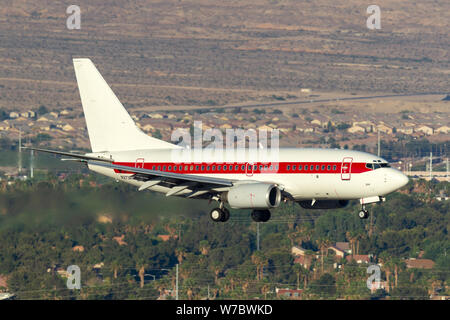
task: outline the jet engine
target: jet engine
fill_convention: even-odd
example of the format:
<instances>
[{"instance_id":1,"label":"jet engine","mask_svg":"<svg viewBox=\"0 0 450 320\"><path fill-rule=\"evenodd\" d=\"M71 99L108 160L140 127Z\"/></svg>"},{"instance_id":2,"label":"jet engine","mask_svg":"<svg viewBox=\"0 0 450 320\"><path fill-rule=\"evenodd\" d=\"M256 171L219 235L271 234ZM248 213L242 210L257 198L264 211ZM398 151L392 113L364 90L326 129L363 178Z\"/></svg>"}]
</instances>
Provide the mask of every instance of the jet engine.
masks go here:
<instances>
[{"instance_id":1,"label":"jet engine","mask_svg":"<svg viewBox=\"0 0 450 320\"><path fill-rule=\"evenodd\" d=\"M281 191L276 185L263 183L250 183L234 186L228 191L222 194L222 200L227 201L232 208L247 209L265 209L278 207L281 201Z\"/></svg>"},{"instance_id":2,"label":"jet engine","mask_svg":"<svg viewBox=\"0 0 450 320\"><path fill-rule=\"evenodd\" d=\"M331 209L342 208L347 206L349 202L349 200L318 200L313 203L315 204L312 204L312 200L308 200L306 201L300 201L298 202L300 206L306 209Z\"/></svg>"}]
</instances>

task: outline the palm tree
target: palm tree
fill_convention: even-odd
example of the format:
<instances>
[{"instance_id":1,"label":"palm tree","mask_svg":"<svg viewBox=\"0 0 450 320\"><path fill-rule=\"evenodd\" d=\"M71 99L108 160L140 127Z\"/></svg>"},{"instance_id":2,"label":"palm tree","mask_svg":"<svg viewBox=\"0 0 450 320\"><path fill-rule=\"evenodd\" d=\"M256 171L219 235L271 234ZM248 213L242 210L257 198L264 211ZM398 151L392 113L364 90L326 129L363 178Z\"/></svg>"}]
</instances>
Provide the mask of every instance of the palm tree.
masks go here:
<instances>
[{"instance_id":1,"label":"palm tree","mask_svg":"<svg viewBox=\"0 0 450 320\"><path fill-rule=\"evenodd\" d=\"M121 265L118 259L115 259L111 261L111 265L113 270L113 278L116 279L117 279L119 270L121 266Z\"/></svg>"},{"instance_id":2,"label":"palm tree","mask_svg":"<svg viewBox=\"0 0 450 320\"><path fill-rule=\"evenodd\" d=\"M258 281L262 279L263 275L263 269L264 267L268 262L267 258L266 258L262 252L258 251L251 256L251 258L252 262L256 265L257 277L257 279Z\"/></svg>"},{"instance_id":3,"label":"palm tree","mask_svg":"<svg viewBox=\"0 0 450 320\"><path fill-rule=\"evenodd\" d=\"M297 275L297 289L299 289L300 285L300 279L302 267L300 264L296 263L297 264L294 264L293 268Z\"/></svg>"},{"instance_id":4,"label":"palm tree","mask_svg":"<svg viewBox=\"0 0 450 320\"><path fill-rule=\"evenodd\" d=\"M386 290L389 294L390 290L390 279L392 267L392 258L387 252L383 252L380 256L380 260L382 261L386 275Z\"/></svg>"},{"instance_id":5,"label":"palm tree","mask_svg":"<svg viewBox=\"0 0 450 320\"><path fill-rule=\"evenodd\" d=\"M143 259L139 259L137 263L136 268L138 270L138 274L140 279L140 288L143 288L144 286L144 285L145 277L144 279L145 273L145 269L147 266L147 264L145 260Z\"/></svg>"},{"instance_id":6,"label":"palm tree","mask_svg":"<svg viewBox=\"0 0 450 320\"><path fill-rule=\"evenodd\" d=\"M200 240L199 247L200 251L202 255L208 255L210 248L210 246L207 240L202 240L201 242Z\"/></svg>"},{"instance_id":7,"label":"palm tree","mask_svg":"<svg viewBox=\"0 0 450 320\"><path fill-rule=\"evenodd\" d=\"M398 285L398 281L399 273L404 269L405 265L405 263L398 258L396 257L392 259L392 263L394 267L394 286L397 287Z\"/></svg>"},{"instance_id":8,"label":"palm tree","mask_svg":"<svg viewBox=\"0 0 450 320\"><path fill-rule=\"evenodd\" d=\"M180 264L181 264L183 260L186 256L186 251L182 248L177 248L175 251L176 257L177 255L177 259L179 263Z\"/></svg>"}]
</instances>

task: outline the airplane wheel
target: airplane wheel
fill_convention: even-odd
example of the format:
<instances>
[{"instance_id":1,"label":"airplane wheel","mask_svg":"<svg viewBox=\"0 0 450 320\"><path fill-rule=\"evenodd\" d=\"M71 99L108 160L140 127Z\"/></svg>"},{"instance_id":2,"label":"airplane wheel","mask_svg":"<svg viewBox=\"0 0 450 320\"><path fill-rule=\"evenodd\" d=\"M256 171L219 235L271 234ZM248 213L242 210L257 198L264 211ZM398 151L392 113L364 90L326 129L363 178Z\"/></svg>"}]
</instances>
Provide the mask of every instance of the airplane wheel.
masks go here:
<instances>
[{"instance_id":1,"label":"airplane wheel","mask_svg":"<svg viewBox=\"0 0 450 320\"><path fill-rule=\"evenodd\" d=\"M210 211L210 217L213 221L218 222L220 222L224 214L220 208L215 208Z\"/></svg>"},{"instance_id":2,"label":"airplane wheel","mask_svg":"<svg viewBox=\"0 0 450 320\"><path fill-rule=\"evenodd\" d=\"M253 210L251 214L252 219L256 222L266 222L270 219L271 215L270 211L268 210Z\"/></svg>"},{"instance_id":3,"label":"airplane wheel","mask_svg":"<svg viewBox=\"0 0 450 320\"><path fill-rule=\"evenodd\" d=\"M210 211L210 218L215 222L225 222L229 219L230 215L229 211L228 210L224 208L223 209L217 208L215 208Z\"/></svg>"},{"instance_id":4,"label":"airplane wheel","mask_svg":"<svg viewBox=\"0 0 450 320\"><path fill-rule=\"evenodd\" d=\"M229 210L228 210L225 208L222 209L223 215L221 220L219 221L224 222L225 222L229 220L230 216L230 214Z\"/></svg>"},{"instance_id":5,"label":"airplane wheel","mask_svg":"<svg viewBox=\"0 0 450 320\"><path fill-rule=\"evenodd\" d=\"M367 219L369 215L368 211L366 210L361 210L358 214L359 218L362 219Z\"/></svg>"}]
</instances>

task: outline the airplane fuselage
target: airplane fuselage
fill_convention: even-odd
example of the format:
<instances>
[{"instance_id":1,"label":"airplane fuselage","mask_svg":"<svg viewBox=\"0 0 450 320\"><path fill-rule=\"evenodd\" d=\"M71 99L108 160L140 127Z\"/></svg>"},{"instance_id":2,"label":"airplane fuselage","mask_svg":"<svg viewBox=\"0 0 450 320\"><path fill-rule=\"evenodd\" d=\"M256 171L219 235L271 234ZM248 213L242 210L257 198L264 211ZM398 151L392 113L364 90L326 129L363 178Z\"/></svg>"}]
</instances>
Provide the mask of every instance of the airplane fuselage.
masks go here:
<instances>
[{"instance_id":1,"label":"airplane fuselage","mask_svg":"<svg viewBox=\"0 0 450 320\"><path fill-rule=\"evenodd\" d=\"M229 151L212 152L208 154L203 154L201 159L195 159L194 150L184 150L188 155L174 154L175 150L143 150L112 152L101 155L114 158L114 164L138 168L189 175L195 175L229 179L237 182L245 181L273 183L292 196L293 200L307 200L311 199L324 200L360 199L386 195L404 186L408 180L406 176L398 170L390 168L386 160L371 154L357 151L336 149L307 149L279 148L276 159L272 153L269 158L264 158L264 152L257 152L253 154L247 149L236 149ZM133 173L110 169L90 164L88 168L99 173L140 187L145 182L130 178ZM162 184L158 184L147 189L158 192L166 193L171 189ZM176 194L181 196L191 192L186 190ZM220 187L215 190L220 191Z\"/></svg>"}]
</instances>

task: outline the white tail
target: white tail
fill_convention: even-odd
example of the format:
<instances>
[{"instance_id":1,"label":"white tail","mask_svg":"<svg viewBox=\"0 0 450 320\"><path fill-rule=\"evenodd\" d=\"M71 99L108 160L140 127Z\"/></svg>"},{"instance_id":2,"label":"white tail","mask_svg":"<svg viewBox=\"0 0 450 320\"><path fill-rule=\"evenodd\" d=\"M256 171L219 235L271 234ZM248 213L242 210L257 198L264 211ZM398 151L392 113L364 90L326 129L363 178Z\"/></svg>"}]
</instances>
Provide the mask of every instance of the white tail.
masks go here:
<instances>
[{"instance_id":1,"label":"white tail","mask_svg":"<svg viewBox=\"0 0 450 320\"><path fill-rule=\"evenodd\" d=\"M145 149L156 149L179 148L175 145L149 136L140 130L96 68L90 59L74 59L73 62L82 104L87 126L92 150L93 152L114 151L121 151Z\"/></svg>"}]
</instances>

